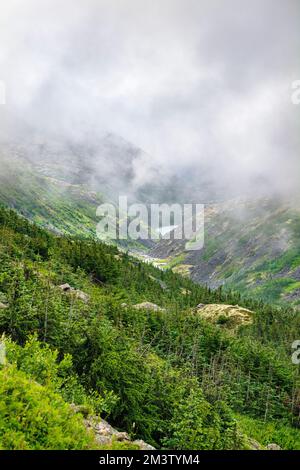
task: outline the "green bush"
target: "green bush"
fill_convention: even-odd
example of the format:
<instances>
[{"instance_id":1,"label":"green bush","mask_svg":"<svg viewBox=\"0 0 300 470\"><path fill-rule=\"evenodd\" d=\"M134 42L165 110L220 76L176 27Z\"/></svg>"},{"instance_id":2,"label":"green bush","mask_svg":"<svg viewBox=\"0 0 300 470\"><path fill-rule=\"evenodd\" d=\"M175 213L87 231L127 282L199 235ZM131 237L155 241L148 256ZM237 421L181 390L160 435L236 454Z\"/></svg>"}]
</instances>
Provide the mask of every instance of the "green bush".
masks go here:
<instances>
[{"instance_id":1,"label":"green bush","mask_svg":"<svg viewBox=\"0 0 300 470\"><path fill-rule=\"evenodd\" d=\"M94 437L88 433L84 426L82 417L74 415L69 405L65 403L61 397L50 388L39 384L26 376L22 371L18 371L15 366L5 366L0 371L0 448L8 450L25 450L56 449L61 450L94 448Z\"/></svg>"},{"instance_id":2,"label":"green bush","mask_svg":"<svg viewBox=\"0 0 300 470\"><path fill-rule=\"evenodd\" d=\"M206 401L202 393L199 389L194 390L192 389L188 397L180 402L171 422L170 427L170 437L164 441L165 446L178 450L206 450L235 449L239 448L241 444L239 441L236 422L226 404L220 403L213 406Z\"/></svg>"}]
</instances>

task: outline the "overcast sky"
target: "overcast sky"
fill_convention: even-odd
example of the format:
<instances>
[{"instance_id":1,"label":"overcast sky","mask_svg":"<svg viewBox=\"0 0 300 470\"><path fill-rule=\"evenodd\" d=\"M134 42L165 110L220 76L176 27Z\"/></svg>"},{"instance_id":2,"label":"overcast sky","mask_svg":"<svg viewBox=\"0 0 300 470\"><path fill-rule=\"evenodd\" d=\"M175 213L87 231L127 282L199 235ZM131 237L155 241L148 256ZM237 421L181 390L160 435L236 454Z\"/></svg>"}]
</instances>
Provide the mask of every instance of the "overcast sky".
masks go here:
<instances>
[{"instance_id":1,"label":"overcast sky","mask_svg":"<svg viewBox=\"0 0 300 470\"><path fill-rule=\"evenodd\" d=\"M0 123L3 130L9 121L15 139L19 138L16 123L23 120L42 135L51 132L67 137L84 139L89 135L115 132L144 149L151 157L151 161L173 171L181 171L186 165L203 169L230 184L248 184L266 177L270 187L294 188L299 183L300 107L291 104L291 83L300 78L300 0L24 0L1 0L0 27L0 79L6 82L7 104L0 107Z\"/></svg>"}]
</instances>

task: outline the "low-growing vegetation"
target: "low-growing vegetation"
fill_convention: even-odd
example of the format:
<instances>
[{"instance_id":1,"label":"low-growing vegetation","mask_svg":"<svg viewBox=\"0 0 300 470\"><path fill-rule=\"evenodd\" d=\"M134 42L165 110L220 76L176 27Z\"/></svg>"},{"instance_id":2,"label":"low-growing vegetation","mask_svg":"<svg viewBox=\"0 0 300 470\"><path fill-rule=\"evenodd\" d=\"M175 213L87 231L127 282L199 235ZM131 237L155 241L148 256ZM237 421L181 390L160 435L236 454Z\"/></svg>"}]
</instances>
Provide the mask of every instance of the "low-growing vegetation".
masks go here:
<instances>
[{"instance_id":1,"label":"low-growing vegetation","mask_svg":"<svg viewBox=\"0 0 300 470\"><path fill-rule=\"evenodd\" d=\"M300 315L294 309L267 306L258 301L244 300L234 292L213 291L167 270L162 271L96 241L56 236L28 222L11 211L0 208L0 332L6 348L7 362L0 367L0 446L4 449L95 448L94 438L85 428L82 416L72 415L72 405L82 405L88 414L95 414L108 420L116 428L128 432L132 438L143 439L158 448L187 449L243 449L249 446L248 437L258 440L263 447L273 442L284 448L300 449L299 414L299 367L291 363L291 343L299 337ZM240 305L254 312L252 324L242 325L232 333L223 321L214 325L202 318L195 308L199 303ZM144 302L156 303L161 309L135 309L135 305ZM73 289L65 290L60 286L67 284Z\"/></svg>"}]
</instances>

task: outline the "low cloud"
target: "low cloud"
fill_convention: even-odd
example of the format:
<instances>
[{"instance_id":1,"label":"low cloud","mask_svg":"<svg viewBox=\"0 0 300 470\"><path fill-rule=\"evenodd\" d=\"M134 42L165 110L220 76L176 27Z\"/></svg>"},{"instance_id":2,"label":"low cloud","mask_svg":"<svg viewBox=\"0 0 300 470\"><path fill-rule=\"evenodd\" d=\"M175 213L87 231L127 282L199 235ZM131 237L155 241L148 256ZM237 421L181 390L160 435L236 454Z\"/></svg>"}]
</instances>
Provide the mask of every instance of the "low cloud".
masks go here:
<instances>
[{"instance_id":1,"label":"low cloud","mask_svg":"<svg viewBox=\"0 0 300 470\"><path fill-rule=\"evenodd\" d=\"M0 78L6 84L6 105L0 107L1 135L19 142L32 133L46 139L57 138L79 143L94 142L109 132L122 136L144 150L143 158L135 162L135 185L143 184L150 174L157 179L157 167L165 177L186 175L186 186L193 178L193 185L205 182L231 194L262 190L266 193L277 191L294 192L299 182L299 154L300 146L299 119L300 107L291 104L292 82L300 78L300 32L299 27L300 5L298 0L281 1L201 0L62 0L3 0L1 7L0 32Z\"/></svg>"}]
</instances>

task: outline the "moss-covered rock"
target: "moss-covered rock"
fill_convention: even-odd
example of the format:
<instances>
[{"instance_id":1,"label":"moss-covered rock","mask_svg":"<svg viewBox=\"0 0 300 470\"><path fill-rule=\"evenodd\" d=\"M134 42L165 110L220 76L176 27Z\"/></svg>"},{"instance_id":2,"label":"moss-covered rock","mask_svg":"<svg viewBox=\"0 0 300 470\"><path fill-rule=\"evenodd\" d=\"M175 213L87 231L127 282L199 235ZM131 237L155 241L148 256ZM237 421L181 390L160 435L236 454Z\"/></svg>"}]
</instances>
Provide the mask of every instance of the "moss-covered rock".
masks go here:
<instances>
[{"instance_id":1,"label":"moss-covered rock","mask_svg":"<svg viewBox=\"0 0 300 470\"><path fill-rule=\"evenodd\" d=\"M241 325L245 325L253 323L253 313L252 311L237 305L209 304L203 304L196 307L196 312L200 315L206 320L212 323L225 327L229 329L235 329Z\"/></svg>"}]
</instances>

